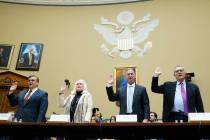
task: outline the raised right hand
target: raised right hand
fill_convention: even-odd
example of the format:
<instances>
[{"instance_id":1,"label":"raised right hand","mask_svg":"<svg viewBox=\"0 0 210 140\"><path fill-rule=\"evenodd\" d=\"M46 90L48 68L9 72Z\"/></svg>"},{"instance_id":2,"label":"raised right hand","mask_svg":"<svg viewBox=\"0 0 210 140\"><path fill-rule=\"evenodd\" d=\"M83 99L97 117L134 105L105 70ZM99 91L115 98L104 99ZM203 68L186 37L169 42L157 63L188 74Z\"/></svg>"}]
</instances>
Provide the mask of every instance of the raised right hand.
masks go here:
<instances>
[{"instance_id":1,"label":"raised right hand","mask_svg":"<svg viewBox=\"0 0 210 140\"><path fill-rule=\"evenodd\" d=\"M112 74L111 74L108 79L107 83L111 85L115 84L114 83L114 79Z\"/></svg>"},{"instance_id":2,"label":"raised right hand","mask_svg":"<svg viewBox=\"0 0 210 140\"><path fill-rule=\"evenodd\" d=\"M15 81L14 83L13 81L9 91L9 94L12 94L17 88L18 82Z\"/></svg>"},{"instance_id":3,"label":"raised right hand","mask_svg":"<svg viewBox=\"0 0 210 140\"><path fill-rule=\"evenodd\" d=\"M64 93L64 91L68 88L68 84L67 86L65 82L61 87L60 89L60 93Z\"/></svg>"},{"instance_id":4,"label":"raised right hand","mask_svg":"<svg viewBox=\"0 0 210 140\"><path fill-rule=\"evenodd\" d=\"M158 76L162 74L161 69L160 67L156 67L155 71L154 72L154 76L158 77Z\"/></svg>"}]
</instances>

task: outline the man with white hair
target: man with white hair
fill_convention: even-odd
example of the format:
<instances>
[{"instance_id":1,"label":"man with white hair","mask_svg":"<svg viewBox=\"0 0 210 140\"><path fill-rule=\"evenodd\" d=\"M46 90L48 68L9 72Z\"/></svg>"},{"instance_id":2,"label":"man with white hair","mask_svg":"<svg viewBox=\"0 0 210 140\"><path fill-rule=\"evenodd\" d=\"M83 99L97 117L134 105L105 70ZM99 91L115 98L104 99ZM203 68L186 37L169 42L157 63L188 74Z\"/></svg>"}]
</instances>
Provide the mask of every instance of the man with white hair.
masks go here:
<instances>
[{"instance_id":1,"label":"man with white hair","mask_svg":"<svg viewBox=\"0 0 210 140\"><path fill-rule=\"evenodd\" d=\"M23 66L28 67L35 67L35 55L33 51L33 49L34 48L30 47L28 48L28 52L23 55L23 60L24 58L23 65Z\"/></svg>"},{"instance_id":2,"label":"man with white hair","mask_svg":"<svg viewBox=\"0 0 210 140\"><path fill-rule=\"evenodd\" d=\"M179 65L175 67L174 71L174 75L176 79L176 81L172 82L166 82L163 84L159 86L158 83L158 78L161 73L162 73L159 67L157 67L153 75L151 88L152 92L157 93L163 94L163 122L172 122L176 121L174 120L187 122L188 120L188 113L193 112L204 112L204 109L202 100L198 86L192 83L187 83L189 82L185 81L185 76L186 74L183 67Z\"/></svg>"}]
</instances>

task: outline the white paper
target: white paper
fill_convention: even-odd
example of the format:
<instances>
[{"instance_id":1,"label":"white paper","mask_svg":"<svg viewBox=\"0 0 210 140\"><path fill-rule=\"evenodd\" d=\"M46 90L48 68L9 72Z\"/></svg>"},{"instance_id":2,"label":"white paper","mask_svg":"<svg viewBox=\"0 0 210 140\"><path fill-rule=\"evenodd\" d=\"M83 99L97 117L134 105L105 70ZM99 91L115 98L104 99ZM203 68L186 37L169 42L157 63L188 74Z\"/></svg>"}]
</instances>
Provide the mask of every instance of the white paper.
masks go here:
<instances>
[{"instance_id":1,"label":"white paper","mask_svg":"<svg viewBox=\"0 0 210 140\"><path fill-rule=\"evenodd\" d=\"M13 117L13 114L11 113L0 113L0 120L3 121L12 121Z\"/></svg>"},{"instance_id":2,"label":"white paper","mask_svg":"<svg viewBox=\"0 0 210 140\"><path fill-rule=\"evenodd\" d=\"M70 115L66 115L62 114L58 115L56 114L52 114L49 120L47 121L52 122L70 122Z\"/></svg>"},{"instance_id":3,"label":"white paper","mask_svg":"<svg viewBox=\"0 0 210 140\"><path fill-rule=\"evenodd\" d=\"M131 114L133 115L116 115L116 122L137 122L137 115L135 114Z\"/></svg>"},{"instance_id":4,"label":"white paper","mask_svg":"<svg viewBox=\"0 0 210 140\"><path fill-rule=\"evenodd\" d=\"M189 113L188 116L188 121L210 121L210 113Z\"/></svg>"}]
</instances>

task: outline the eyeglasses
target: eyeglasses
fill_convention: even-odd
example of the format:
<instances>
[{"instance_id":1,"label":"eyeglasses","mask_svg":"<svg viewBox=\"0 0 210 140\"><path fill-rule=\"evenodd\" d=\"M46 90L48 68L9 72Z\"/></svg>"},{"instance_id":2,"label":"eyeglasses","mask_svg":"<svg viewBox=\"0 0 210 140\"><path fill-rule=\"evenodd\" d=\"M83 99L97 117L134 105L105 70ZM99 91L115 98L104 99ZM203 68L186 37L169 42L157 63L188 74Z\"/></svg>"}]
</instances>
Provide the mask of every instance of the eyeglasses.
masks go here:
<instances>
[{"instance_id":1,"label":"eyeglasses","mask_svg":"<svg viewBox=\"0 0 210 140\"><path fill-rule=\"evenodd\" d=\"M30 82L31 81L35 81L35 79L29 79L28 81Z\"/></svg>"},{"instance_id":2,"label":"eyeglasses","mask_svg":"<svg viewBox=\"0 0 210 140\"><path fill-rule=\"evenodd\" d=\"M178 72L183 72L185 70L183 69L179 69L174 71L177 73Z\"/></svg>"}]
</instances>

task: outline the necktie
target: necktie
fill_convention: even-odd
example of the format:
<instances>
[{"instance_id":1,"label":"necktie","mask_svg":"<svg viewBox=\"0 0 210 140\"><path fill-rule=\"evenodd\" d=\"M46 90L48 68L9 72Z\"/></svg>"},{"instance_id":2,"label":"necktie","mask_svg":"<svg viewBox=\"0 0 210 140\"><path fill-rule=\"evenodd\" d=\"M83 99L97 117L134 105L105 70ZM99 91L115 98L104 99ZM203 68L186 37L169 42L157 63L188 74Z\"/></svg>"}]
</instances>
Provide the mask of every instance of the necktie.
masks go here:
<instances>
[{"instance_id":1,"label":"necktie","mask_svg":"<svg viewBox=\"0 0 210 140\"><path fill-rule=\"evenodd\" d=\"M184 87L184 84L182 83L180 83L181 89L181 93L183 101L184 108L184 112L187 113L188 113L188 105L187 102L188 104L187 98L186 91Z\"/></svg>"},{"instance_id":2,"label":"necktie","mask_svg":"<svg viewBox=\"0 0 210 140\"><path fill-rule=\"evenodd\" d=\"M28 94L24 97L24 103L25 105L28 101L32 92L32 90L29 90Z\"/></svg>"}]
</instances>

